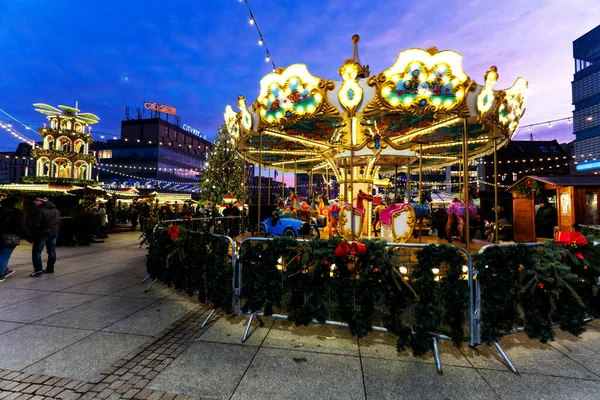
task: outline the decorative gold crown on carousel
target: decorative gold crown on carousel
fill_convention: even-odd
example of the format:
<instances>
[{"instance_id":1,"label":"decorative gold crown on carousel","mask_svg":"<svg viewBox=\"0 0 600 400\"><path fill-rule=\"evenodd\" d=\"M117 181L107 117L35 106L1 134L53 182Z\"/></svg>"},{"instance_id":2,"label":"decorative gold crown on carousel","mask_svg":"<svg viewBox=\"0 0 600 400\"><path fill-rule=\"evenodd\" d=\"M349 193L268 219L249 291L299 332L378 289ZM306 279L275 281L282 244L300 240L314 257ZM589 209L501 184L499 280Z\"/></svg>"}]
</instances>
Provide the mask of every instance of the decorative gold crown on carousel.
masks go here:
<instances>
[{"instance_id":1,"label":"decorative gold crown on carousel","mask_svg":"<svg viewBox=\"0 0 600 400\"><path fill-rule=\"evenodd\" d=\"M317 171L335 175L338 182L352 189L355 183L387 185L379 176L410 165L420 159L425 169L438 168L458 163L463 157L463 140L467 144L465 150L470 160L491 154L495 143L498 149L507 143L514 133L525 110L524 101L528 82L521 77L507 90L494 90L499 75L497 67L492 65L484 77L484 84L478 84L463 72L461 54L448 50L440 51L436 48L403 50L390 68L369 77L369 68L360 64L357 45L360 38L356 34L352 39L355 48L354 57L345 61L339 70L342 81L326 80L312 75L304 64L294 64L268 74L261 79L259 96L248 110L244 97L238 97L238 113L228 106L225 111L225 121L237 148L250 161L277 169L291 166L302 172Z\"/></svg>"}]
</instances>

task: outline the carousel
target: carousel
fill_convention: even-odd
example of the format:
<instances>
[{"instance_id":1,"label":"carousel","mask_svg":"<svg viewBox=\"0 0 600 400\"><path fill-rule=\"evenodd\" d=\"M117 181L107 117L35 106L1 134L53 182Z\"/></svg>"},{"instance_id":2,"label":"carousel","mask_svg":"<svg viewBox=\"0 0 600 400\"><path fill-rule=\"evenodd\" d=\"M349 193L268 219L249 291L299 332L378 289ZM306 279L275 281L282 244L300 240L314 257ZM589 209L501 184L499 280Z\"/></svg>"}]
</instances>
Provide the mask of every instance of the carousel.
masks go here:
<instances>
[{"instance_id":1,"label":"carousel","mask_svg":"<svg viewBox=\"0 0 600 400\"><path fill-rule=\"evenodd\" d=\"M293 64L286 68L281 67L261 79L259 97L248 107L244 97L238 96L237 111L227 105L224 116L226 125L240 154L248 161L265 169L324 174L327 178L334 177L339 184L339 233L350 241L373 235L371 194L374 188L389 188L393 183L381 176L406 172L410 182L411 171L419 170L418 197L412 202L409 190L405 202L395 201L379 211L383 237L390 241L401 243L409 240L423 213L423 172L459 164L463 184L461 193L448 208L449 217L456 220L469 244L469 214L474 210L469 205L468 166L478 158L491 154L510 140L524 113L524 100L528 84L523 78L518 78L510 88L503 90L494 89L500 73L496 66L491 66L483 78L483 84L478 84L463 72L461 55L453 51L433 48L403 50L388 69L371 76L368 65L361 65L358 53L359 35L353 35L354 57L345 61L338 70L341 80L325 79L312 75L305 64Z\"/></svg>"}]
</instances>

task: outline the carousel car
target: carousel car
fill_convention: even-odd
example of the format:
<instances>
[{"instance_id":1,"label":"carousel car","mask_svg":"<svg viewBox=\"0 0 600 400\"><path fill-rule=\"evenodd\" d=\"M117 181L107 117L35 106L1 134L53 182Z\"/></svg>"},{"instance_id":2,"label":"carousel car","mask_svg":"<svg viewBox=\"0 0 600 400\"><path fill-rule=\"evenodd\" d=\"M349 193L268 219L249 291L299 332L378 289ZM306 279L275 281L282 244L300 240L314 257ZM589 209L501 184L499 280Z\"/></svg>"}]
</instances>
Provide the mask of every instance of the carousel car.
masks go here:
<instances>
[{"instance_id":1,"label":"carousel car","mask_svg":"<svg viewBox=\"0 0 600 400\"><path fill-rule=\"evenodd\" d=\"M285 236L289 237L308 236L319 238L320 234L317 226L313 223L309 224L294 218L276 218L268 217L258 225L258 232L260 236Z\"/></svg>"}]
</instances>

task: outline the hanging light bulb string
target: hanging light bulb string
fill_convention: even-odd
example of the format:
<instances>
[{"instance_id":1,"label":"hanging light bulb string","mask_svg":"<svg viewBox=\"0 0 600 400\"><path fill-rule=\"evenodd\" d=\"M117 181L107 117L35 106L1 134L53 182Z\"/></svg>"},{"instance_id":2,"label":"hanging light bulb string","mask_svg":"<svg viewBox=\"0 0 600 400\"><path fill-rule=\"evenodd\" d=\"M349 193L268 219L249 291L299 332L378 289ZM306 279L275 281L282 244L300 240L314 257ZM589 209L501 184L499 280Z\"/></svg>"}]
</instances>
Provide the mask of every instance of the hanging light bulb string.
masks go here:
<instances>
[{"instance_id":1,"label":"hanging light bulb string","mask_svg":"<svg viewBox=\"0 0 600 400\"><path fill-rule=\"evenodd\" d=\"M25 136L18 131L9 123L5 123L4 121L0 121L0 128L4 128L5 129L12 135L16 138L24 142L30 144L34 149L35 147L35 140L33 140Z\"/></svg>"},{"instance_id":2,"label":"hanging light bulb string","mask_svg":"<svg viewBox=\"0 0 600 400\"><path fill-rule=\"evenodd\" d=\"M22 122L8 113L2 109L0 109L0 113L1 112L11 119L24 127L25 129L29 130L33 130L30 126Z\"/></svg>"},{"instance_id":3,"label":"hanging light bulb string","mask_svg":"<svg viewBox=\"0 0 600 400\"><path fill-rule=\"evenodd\" d=\"M165 184L195 186L188 190L195 190L198 184L194 182L180 182L164 180L152 178L136 176L135 175L127 174L101 167L95 166L98 170L104 171L108 173L114 174L142 181L148 181Z\"/></svg>"},{"instance_id":4,"label":"hanging light bulb string","mask_svg":"<svg viewBox=\"0 0 600 400\"><path fill-rule=\"evenodd\" d=\"M249 23L255 27L257 31L259 38L258 44L264 46L266 54L265 61L272 63L273 71L277 70L269 50L262 34L260 30L257 22L253 14L250 6L248 0L244 0L248 10L250 16Z\"/></svg>"},{"instance_id":5,"label":"hanging light bulb string","mask_svg":"<svg viewBox=\"0 0 600 400\"><path fill-rule=\"evenodd\" d=\"M513 138L520 134L527 127L529 132L530 131L536 126L546 125L551 128L553 124L559 122L566 121L571 124L573 118L571 117L565 117L563 118L555 119L546 121L538 122L527 125L520 125L519 128L518 132L513 136Z\"/></svg>"}]
</instances>

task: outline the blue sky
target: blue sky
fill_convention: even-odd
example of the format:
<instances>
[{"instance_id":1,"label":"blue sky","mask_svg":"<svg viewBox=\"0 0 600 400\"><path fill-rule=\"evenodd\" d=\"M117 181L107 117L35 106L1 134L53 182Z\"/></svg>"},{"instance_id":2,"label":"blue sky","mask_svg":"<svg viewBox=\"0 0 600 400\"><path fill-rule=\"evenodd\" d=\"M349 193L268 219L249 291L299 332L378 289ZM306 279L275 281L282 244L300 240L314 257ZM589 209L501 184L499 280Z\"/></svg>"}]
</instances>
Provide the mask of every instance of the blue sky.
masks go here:
<instances>
[{"instance_id":1,"label":"blue sky","mask_svg":"<svg viewBox=\"0 0 600 400\"><path fill-rule=\"evenodd\" d=\"M118 136L126 105L131 107L131 114L146 101L154 101L176 107L182 121L212 137L221 121L224 106L235 103L240 93L252 103L258 94L260 78L271 71L271 64L265 61L265 52L252 25L245 4L236 0L105 1L20 0L0 2L0 108L25 122L40 125L46 120L33 110L32 103L73 105L77 99L82 112L93 112L101 118L94 131ZM352 56L351 35L357 33L361 36L360 53L362 63L370 64L372 75L392 65L399 51L412 47L450 49L463 54L463 68L470 77L482 83L485 71L492 65L498 65L500 78L496 88L508 88L519 75L529 80L531 92L523 125L571 115L571 82L573 75L572 41L600 23L600 2L585 0L558 1L510 0L501 2L432 0L425 2L371 0L365 1L333 0L277 0L292 45L290 50L275 0L248 0L276 65L286 66L295 62L305 63L313 75L338 80L337 70L344 60ZM572 126L567 123L523 132L518 138L558 139L562 142L573 140ZM18 142L2 130L1 151L14 150ZM33 132L19 130L35 140Z\"/></svg>"}]
</instances>

